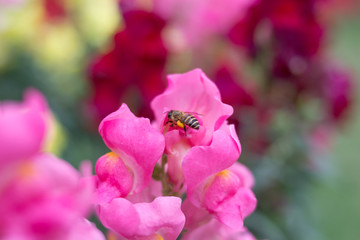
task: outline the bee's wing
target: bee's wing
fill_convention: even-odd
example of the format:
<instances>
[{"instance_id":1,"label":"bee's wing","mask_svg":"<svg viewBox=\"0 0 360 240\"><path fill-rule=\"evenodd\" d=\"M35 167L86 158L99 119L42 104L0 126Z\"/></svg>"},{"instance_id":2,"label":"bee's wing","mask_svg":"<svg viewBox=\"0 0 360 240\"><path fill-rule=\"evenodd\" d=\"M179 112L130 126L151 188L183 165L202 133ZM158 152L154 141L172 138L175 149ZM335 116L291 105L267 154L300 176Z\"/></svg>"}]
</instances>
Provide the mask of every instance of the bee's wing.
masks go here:
<instances>
[{"instance_id":1,"label":"bee's wing","mask_svg":"<svg viewBox=\"0 0 360 240\"><path fill-rule=\"evenodd\" d=\"M204 115L196 112L183 112L191 115L195 115L202 116Z\"/></svg>"}]
</instances>

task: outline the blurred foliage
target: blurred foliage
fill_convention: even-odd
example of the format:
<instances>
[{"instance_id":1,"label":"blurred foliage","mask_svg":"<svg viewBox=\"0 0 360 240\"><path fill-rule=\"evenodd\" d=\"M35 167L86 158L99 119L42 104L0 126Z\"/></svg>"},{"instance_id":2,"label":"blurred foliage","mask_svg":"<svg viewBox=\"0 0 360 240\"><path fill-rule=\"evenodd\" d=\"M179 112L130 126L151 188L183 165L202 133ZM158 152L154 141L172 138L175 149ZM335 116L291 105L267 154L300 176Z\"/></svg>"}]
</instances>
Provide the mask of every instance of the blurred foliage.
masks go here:
<instances>
[{"instance_id":1,"label":"blurred foliage","mask_svg":"<svg viewBox=\"0 0 360 240\"><path fill-rule=\"evenodd\" d=\"M360 98L357 96L353 114L349 123L341 132L336 139L335 147L332 151L330 162L327 167L323 168L322 180L313 185L307 193L310 203L306 211L312 214L315 220L315 225L325 234L323 239L330 240L344 239L353 240L358 239L360 235L360 230L358 226L358 220L360 216L360 210L359 206L360 198L360 177L359 173L360 165L359 157L360 129ZM332 36L333 40L332 54L343 61L353 70L356 77L357 87L358 93L360 89L360 75L359 54L356 50L360 39L360 16L352 16L354 17L342 19L338 24Z\"/></svg>"}]
</instances>

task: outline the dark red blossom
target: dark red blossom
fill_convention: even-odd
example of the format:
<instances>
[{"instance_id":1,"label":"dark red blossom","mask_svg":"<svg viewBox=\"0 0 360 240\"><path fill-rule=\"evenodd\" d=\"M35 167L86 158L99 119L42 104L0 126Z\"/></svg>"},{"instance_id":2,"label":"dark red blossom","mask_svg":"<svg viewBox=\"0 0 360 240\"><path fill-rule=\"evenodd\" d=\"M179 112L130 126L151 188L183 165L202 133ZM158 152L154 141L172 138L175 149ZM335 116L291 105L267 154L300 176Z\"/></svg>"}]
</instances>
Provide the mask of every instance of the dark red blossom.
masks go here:
<instances>
[{"instance_id":1,"label":"dark red blossom","mask_svg":"<svg viewBox=\"0 0 360 240\"><path fill-rule=\"evenodd\" d=\"M241 82L236 79L234 75L233 70L230 66L222 65L217 70L214 77L216 85L217 85L220 91L222 98L224 102L235 107L244 106L249 106L254 104L254 97L247 87Z\"/></svg>"},{"instance_id":2,"label":"dark red blossom","mask_svg":"<svg viewBox=\"0 0 360 240\"><path fill-rule=\"evenodd\" d=\"M278 78L285 79L298 74L305 70L308 61L319 52L323 37L323 30L317 18L314 0L260 0L255 3L245 16L241 18L230 31L228 35L230 40L235 44L245 48L245 50L251 57L259 57L270 56L267 60L270 63L273 75Z\"/></svg>"},{"instance_id":3,"label":"dark red blossom","mask_svg":"<svg viewBox=\"0 0 360 240\"><path fill-rule=\"evenodd\" d=\"M327 85L325 89L325 100L327 103L328 113L330 118L337 122L341 121L341 119L345 118L348 111L352 104L353 98L353 89L354 85L350 76L350 74L342 70L336 69L330 69L327 73Z\"/></svg>"},{"instance_id":4,"label":"dark red blossom","mask_svg":"<svg viewBox=\"0 0 360 240\"><path fill-rule=\"evenodd\" d=\"M238 128L240 123L239 121L239 117L244 111L244 107L254 106L254 104L256 97L249 87L250 86L245 85L241 78L236 73L236 67L226 63L223 63L215 70L214 81L219 89L223 101L228 104L234 107L234 114L229 118L229 122L233 124Z\"/></svg>"},{"instance_id":5,"label":"dark red blossom","mask_svg":"<svg viewBox=\"0 0 360 240\"><path fill-rule=\"evenodd\" d=\"M112 49L105 54L98 56L90 67L90 76L93 88L93 93L91 101L97 116L97 119L100 120L118 108L120 103L126 101L142 116L152 117L152 113L149 107L150 100L164 89L164 71L167 55L167 50L161 38L161 33L166 23L159 17L153 13L142 11L130 11L123 14L125 24L125 28L114 36L114 45Z\"/></svg>"},{"instance_id":6,"label":"dark red blossom","mask_svg":"<svg viewBox=\"0 0 360 240\"><path fill-rule=\"evenodd\" d=\"M43 0L43 6L45 13L46 20L50 21L54 21L64 19L67 15L68 14L65 6L65 1L63 0Z\"/></svg>"}]
</instances>

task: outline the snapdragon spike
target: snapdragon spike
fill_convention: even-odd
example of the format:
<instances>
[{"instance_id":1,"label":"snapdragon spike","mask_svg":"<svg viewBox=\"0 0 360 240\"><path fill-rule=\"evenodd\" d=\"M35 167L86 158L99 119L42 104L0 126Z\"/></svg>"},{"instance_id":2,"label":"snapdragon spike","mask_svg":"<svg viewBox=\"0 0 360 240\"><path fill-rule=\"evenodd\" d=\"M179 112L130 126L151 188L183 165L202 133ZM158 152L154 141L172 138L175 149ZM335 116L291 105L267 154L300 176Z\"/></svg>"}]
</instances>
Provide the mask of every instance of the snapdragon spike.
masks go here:
<instances>
[{"instance_id":1,"label":"snapdragon spike","mask_svg":"<svg viewBox=\"0 0 360 240\"><path fill-rule=\"evenodd\" d=\"M186 225L184 230L192 232L203 224L214 221L225 229L231 229L227 235L243 232L243 220L255 209L256 199L251 189L255 182L249 170L236 162L241 152L241 146L234 127L226 121L233 111L232 107L222 102L219 91L214 83L199 69L182 74L170 75L168 79L168 88L154 99L151 104L156 119L151 126L149 119L138 118L131 113L128 107L124 104L116 111L107 116L100 124L99 131L111 152L99 158L96 166L97 182L97 196L96 209L102 223L114 233L117 239L176 239L184 227L186 218ZM180 197L186 198L182 205Z\"/></svg>"}]
</instances>

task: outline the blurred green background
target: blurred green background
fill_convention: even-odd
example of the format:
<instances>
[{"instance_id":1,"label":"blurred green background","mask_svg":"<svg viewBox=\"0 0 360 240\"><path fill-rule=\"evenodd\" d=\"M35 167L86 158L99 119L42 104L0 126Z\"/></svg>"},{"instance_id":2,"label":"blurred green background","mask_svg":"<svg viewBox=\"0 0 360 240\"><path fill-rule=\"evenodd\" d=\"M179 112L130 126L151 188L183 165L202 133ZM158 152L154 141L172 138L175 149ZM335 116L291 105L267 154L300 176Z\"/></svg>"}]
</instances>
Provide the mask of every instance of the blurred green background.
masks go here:
<instances>
[{"instance_id":1,"label":"blurred green background","mask_svg":"<svg viewBox=\"0 0 360 240\"><path fill-rule=\"evenodd\" d=\"M335 138L334 147L332 151L333 154L329 154L329 161L332 163L323 166L330 166L322 169L321 181L318 182L309 189L308 201L309 207L308 212L314 216L315 223L324 234L326 239L333 240L353 240L360 239L360 227L359 223L360 215L360 163L359 159L360 153L360 101L357 95L355 101L352 114L346 126L339 130L338 136ZM353 71L357 88L357 94L360 91L360 63L359 59L360 53L359 47L360 39L360 16L355 16L348 19L340 20L331 35L333 45L331 49L333 55L340 60Z\"/></svg>"}]
</instances>

